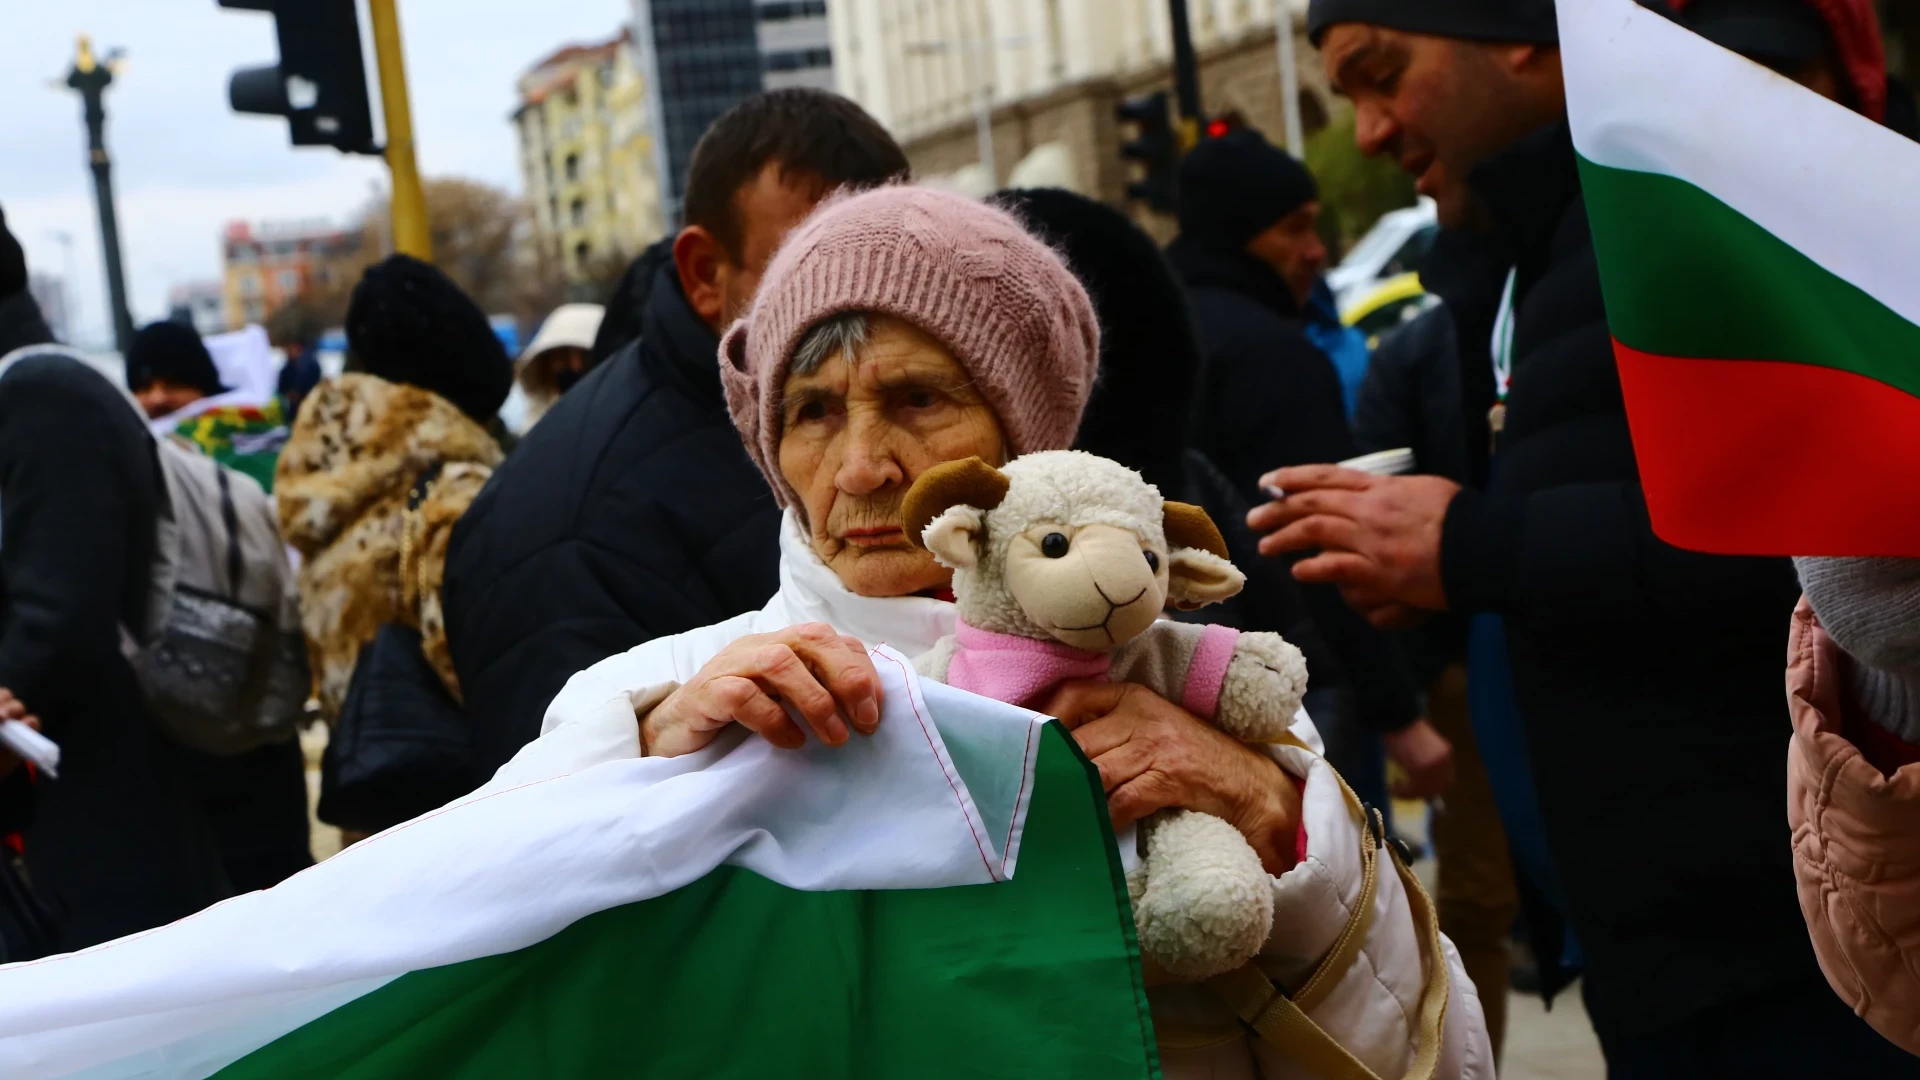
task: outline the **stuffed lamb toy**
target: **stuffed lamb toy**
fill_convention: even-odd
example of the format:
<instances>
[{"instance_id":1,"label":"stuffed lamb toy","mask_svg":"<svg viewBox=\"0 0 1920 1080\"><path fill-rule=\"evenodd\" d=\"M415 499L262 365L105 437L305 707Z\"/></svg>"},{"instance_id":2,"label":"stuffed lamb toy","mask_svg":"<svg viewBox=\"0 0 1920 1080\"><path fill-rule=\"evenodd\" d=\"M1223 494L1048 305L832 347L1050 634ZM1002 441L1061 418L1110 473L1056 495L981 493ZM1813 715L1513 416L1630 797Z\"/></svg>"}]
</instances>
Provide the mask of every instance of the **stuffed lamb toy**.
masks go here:
<instances>
[{"instance_id":1,"label":"stuffed lamb toy","mask_svg":"<svg viewBox=\"0 0 1920 1080\"><path fill-rule=\"evenodd\" d=\"M959 628L915 661L922 675L1013 704L1035 705L1048 690L1068 679L1099 678L1140 683L1249 743L1277 742L1295 717L1308 681L1303 655L1278 635L1164 621L1166 606L1189 610L1225 600L1243 588L1244 576L1229 562L1221 534L1202 508L1165 500L1139 474L1113 461L1073 450L1030 453L997 470L976 457L931 468L909 489L904 510L906 531L953 571ZM1274 901L1269 876L1244 836L1220 818L1192 811L1167 809L1142 821L1143 859L1128 881L1144 960L1178 981L1196 981L1240 966L1257 954L1270 932Z\"/></svg>"}]
</instances>

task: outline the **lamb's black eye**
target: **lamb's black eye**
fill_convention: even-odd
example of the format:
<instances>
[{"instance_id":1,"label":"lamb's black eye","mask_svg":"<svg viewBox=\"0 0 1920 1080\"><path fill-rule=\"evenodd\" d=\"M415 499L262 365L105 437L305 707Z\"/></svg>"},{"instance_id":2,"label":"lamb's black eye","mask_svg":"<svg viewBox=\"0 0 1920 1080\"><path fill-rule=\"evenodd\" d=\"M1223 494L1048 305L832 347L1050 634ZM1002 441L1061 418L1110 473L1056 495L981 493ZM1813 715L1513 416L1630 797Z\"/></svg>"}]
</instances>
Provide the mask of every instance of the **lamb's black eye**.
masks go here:
<instances>
[{"instance_id":1,"label":"lamb's black eye","mask_svg":"<svg viewBox=\"0 0 1920 1080\"><path fill-rule=\"evenodd\" d=\"M1070 546L1068 538L1064 534L1057 532L1046 534L1040 545L1043 554L1047 557L1053 559L1063 558L1068 552Z\"/></svg>"},{"instance_id":2,"label":"lamb's black eye","mask_svg":"<svg viewBox=\"0 0 1920 1080\"><path fill-rule=\"evenodd\" d=\"M1156 551L1150 550L1144 550L1145 559L1151 570L1157 573L1160 566L1160 559Z\"/></svg>"}]
</instances>

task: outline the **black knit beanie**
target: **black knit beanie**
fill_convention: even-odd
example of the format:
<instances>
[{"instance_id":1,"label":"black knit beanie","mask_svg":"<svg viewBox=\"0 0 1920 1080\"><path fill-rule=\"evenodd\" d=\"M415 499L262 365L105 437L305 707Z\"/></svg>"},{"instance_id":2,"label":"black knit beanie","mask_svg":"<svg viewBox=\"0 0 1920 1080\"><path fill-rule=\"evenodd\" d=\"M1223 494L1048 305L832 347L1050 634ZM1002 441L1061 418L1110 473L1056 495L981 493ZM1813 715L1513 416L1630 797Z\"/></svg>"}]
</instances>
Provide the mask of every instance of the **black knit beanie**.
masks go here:
<instances>
[{"instance_id":1,"label":"black knit beanie","mask_svg":"<svg viewBox=\"0 0 1920 1080\"><path fill-rule=\"evenodd\" d=\"M1182 236L1210 247L1238 251L1256 236L1304 204L1319 197L1314 178L1302 163L1266 140L1259 132L1242 128L1218 138L1203 140L1180 163L1177 179L1177 214Z\"/></svg>"},{"instance_id":2,"label":"black knit beanie","mask_svg":"<svg viewBox=\"0 0 1920 1080\"><path fill-rule=\"evenodd\" d=\"M192 387L209 397L224 392L216 366L200 335L191 325L173 321L162 321L147 325L135 334L125 358L125 380L129 389L138 392L155 380L163 378L175 384Z\"/></svg>"},{"instance_id":3,"label":"black knit beanie","mask_svg":"<svg viewBox=\"0 0 1920 1080\"><path fill-rule=\"evenodd\" d=\"M28 274L23 249L17 240L6 227L4 212L0 210L0 297L12 296L27 289L29 284Z\"/></svg>"},{"instance_id":4,"label":"black knit beanie","mask_svg":"<svg viewBox=\"0 0 1920 1080\"><path fill-rule=\"evenodd\" d=\"M1415 33L1475 41L1557 44L1557 24L1553 0L1311 0L1307 20L1307 32L1316 47L1327 28L1336 23L1360 23Z\"/></svg>"},{"instance_id":5,"label":"black knit beanie","mask_svg":"<svg viewBox=\"0 0 1920 1080\"><path fill-rule=\"evenodd\" d=\"M481 309L439 269L407 255L395 255L368 269L352 293L345 324L348 345L357 369L389 381L418 386L446 399L482 425L493 419L512 388L512 363Z\"/></svg>"}]
</instances>

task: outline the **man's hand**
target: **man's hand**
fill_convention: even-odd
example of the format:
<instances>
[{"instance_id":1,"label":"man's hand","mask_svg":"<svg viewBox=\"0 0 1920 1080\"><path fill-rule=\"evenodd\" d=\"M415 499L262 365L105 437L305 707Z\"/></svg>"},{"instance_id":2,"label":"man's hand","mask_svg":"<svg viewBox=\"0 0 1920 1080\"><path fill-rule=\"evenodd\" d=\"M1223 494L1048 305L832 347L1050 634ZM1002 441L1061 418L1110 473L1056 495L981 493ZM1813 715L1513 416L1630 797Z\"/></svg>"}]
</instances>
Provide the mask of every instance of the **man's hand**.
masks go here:
<instances>
[{"instance_id":1,"label":"man's hand","mask_svg":"<svg viewBox=\"0 0 1920 1080\"><path fill-rule=\"evenodd\" d=\"M1293 782L1270 756L1239 741L1143 687L1134 684L1076 680L1062 685L1041 705L1041 711L1061 719L1098 770L1109 799L1109 811L1115 828L1123 828L1163 808L1178 807L1212 814L1232 824L1246 837L1270 874L1280 874L1294 865L1301 796Z\"/></svg>"},{"instance_id":2,"label":"man's hand","mask_svg":"<svg viewBox=\"0 0 1920 1080\"><path fill-rule=\"evenodd\" d=\"M1262 486L1275 486L1288 493L1285 498L1251 510L1246 523L1257 533L1272 533L1260 540L1260 553L1270 556L1313 550L1321 552L1295 565L1293 575L1303 583L1335 583L1347 601L1377 626L1404 626L1418 620L1425 613L1448 609L1440 571L1441 536L1447 509L1461 487L1448 479L1428 476L1382 477L1334 466L1305 466L1278 470L1262 478Z\"/></svg>"},{"instance_id":3,"label":"man's hand","mask_svg":"<svg viewBox=\"0 0 1920 1080\"><path fill-rule=\"evenodd\" d=\"M645 756L676 757L705 748L727 725L738 722L780 748L794 749L803 746L807 738L782 705L790 705L823 743L838 747L849 739L848 723L861 734L872 734L880 723L880 680L864 644L821 623L807 623L768 634L744 636L726 647L641 720L641 743Z\"/></svg>"},{"instance_id":4,"label":"man's hand","mask_svg":"<svg viewBox=\"0 0 1920 1080\"><path fill-rule=\"evenodd\" d=\"M1452 744L1422 717L1402 730L1383 734L1382 739L1388 757L1404 771L1405 779L1392 785L1393 797L1428 800L1443 796L1454 782L1456 773Z\"/></svg>"},{"instance_id":5,"label":"man's hand","mask_svg":"<svg viewBox=\"0 0 1920 1080\"><path fill-rule=\"evenodd\" d=\"M36 731L41 730L41 723L38 718L29 714L24 704L8 689L0 686L0 721L13 720L21 720ZM7 777L21 764L21 758L9 751L0 747L0 779Z\"/></svg>"}]
</instances>

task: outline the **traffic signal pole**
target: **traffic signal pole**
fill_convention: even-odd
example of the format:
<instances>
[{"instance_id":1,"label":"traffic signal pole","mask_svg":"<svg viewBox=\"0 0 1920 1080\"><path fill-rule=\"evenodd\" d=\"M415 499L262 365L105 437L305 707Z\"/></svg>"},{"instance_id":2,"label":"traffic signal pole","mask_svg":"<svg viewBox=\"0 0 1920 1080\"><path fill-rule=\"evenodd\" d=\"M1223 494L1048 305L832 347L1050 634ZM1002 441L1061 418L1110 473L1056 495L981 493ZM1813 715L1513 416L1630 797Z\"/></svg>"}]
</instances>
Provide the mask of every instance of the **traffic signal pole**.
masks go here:
<instances>
[{"instance_id":1,"label":"traffic signal pole","mask_svg":"<svg viewBox=\"0 0 1920 1080\"><path fill-rule=\"evenodd\" d=\"M376 57L386 131L385 159L392 179L391 216L395 251L426 261L432 260L432 245L424 193L416 161L396 0L367 0Z\"/></svg>"},{"instance_id":2,"label":"traffic signal pole","mask_svg":"<svg viewBox=\"0 0 1920 1080\"><path fill-rule=\"evenodd\" d=\"M1172 41L1174 84L1178 119L1176 129L1179 151L1183 155L1199 142L1201 106L1197 62L1192 40L1186 0L1168 0Z\"/></svg>"},{"instance_id":3,"label":"traffic signal pole","mask_svg":"<svg viewBox=\"0 0 1920 1080\"><path fill-rule=\"evenodd\" d=\"M78 41L76 58L66 84L81 94L89 140L89 161L93 175L108 287L110 312L117 350L124 356L129 350L133 336L133 326L127 303L120 241L111 176L111 163L104 141L105 112L104 92L114 79L110 64L100 62L94 55L88 38L82 34Z\"/></svg>"}]
</instances>

